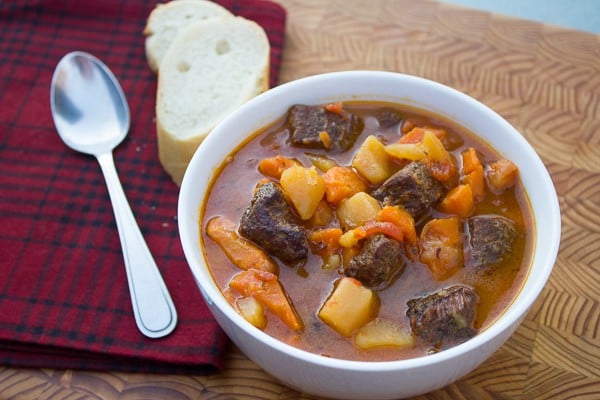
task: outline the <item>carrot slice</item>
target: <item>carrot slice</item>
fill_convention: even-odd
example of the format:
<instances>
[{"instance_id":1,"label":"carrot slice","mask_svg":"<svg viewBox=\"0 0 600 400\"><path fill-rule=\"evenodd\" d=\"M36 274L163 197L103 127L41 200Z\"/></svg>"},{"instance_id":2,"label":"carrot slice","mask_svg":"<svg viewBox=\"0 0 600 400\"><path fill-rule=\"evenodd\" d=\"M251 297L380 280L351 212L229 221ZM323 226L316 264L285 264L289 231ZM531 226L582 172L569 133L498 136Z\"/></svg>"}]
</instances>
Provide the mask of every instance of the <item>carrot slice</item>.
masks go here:
<instances>
[{"instance_id":1,"label":"carrot slice","mask_svg":"<svg viewBox=\"0 0 600 400\"><path fill-rule=\"evenodd\" d=\"M446 131L440 128L426 127L418 127L413 125L408 131L408 127L410 127L410 122L406 121L408 122L406 129L403 125L402 132L407 132L397 141L400 143L419 143L423 141L423 138L426 131L434 134L437 138L441 140L446 137Z\"/></svg>"},{"instance_id":2,"label":"carrot slice","mask_svg":"<svg viewBox=\"0 0 600 400\"><path fill-rule=\"evenodd\" d=\"M471 187L474 198L477 201L481 201L485 198L486 190L482 164L474 148L470 147L462 153L463 163L463 174L462 183L467 184Z\"/></svg>"},{"instance_id":3,"label":"carrot slice","mask_svg":"<svg viewBox=\"0 0 600 400\"><path fill-rule=\"evenodd\" d=\"M470 186L475 200L478 202L482 201L485 197L486 193L486 189L484 175L482 167L475 169L471 172L462 178L462 182Z\"/></svg>"},{"instance_id":4,"label":"carrot slice","mask_svg":"<svg viewBox=\"0 0 600 400\"><path fill-rule=\"evenodd\" d=\"M376 218L378 221L394 223L402 232L404 241L405 253L409 259L415 261L418 256L418 245L414 219L411 214L402 207L394 206L384 206L379 212Z\"/></svg>"},{"instance_id":5,"label":"carrot slice","mask_svg":"<svg viewBox=\"0 0 600 400\"><path fill-rule=\"evenodd\" d=\"M518 168L512 161L503 159L491 164L487 174L487 179L490 186L497 192L501 192L509 188L515 184L518 174Z\"/></svg>"},{"instance_id":6,"label":"carrot slice","mask_svg":"<svg viewBox=\"0 0 600 400\"><path fill-rule=\"evenodd\" d=\"M427 265L435 278L439 281L450 276L463 266L463 260L462 243L460 229L460 222L458 217L452 217L441 219L433 219L426 223L422 230L419 243L422 251L420 257L420 261Z\"/></svg>"},{"instance_id":7,"label":"carrot slice","mask_svg":"<svg viewBox=\"0 0 600 400\"><path fill-rule=\"evenodd\" d=\"M337 252L342 248L339 244L339 240L342 235L342 230L339 228L325 228L312 232L309 236L309 241L317 254L324 255L330 255Z\"/></svg>"},{"instance_id":8,"label":"carrot slice","mask_svg":"<svg viewBox=\"0 0 600 400\"><path fill-rule=\"evenodd\" d=\"M328 132L326 131L322 131L320 132L319 133L319 138L325 149L329 150L331 147L332 140Z\"/></svg>"},{"instance_id":9,"label":"carrot slice","mask_svg":"<svg viewBox=\"0 0 600 400\"><path fill-rule=\"evenodd\" d=\"M266 308L281 319L287 326L296 331L301 331L304 327L301 320L275 274L269 272L252 269L238 273L229 281L229 286L246 297L253 297Z\"/></svg>"},{"instance_id":10,"label":"carrot slice","mask_svg":"<svg viewBox=\"0 0 600 400\"><path fill-rule=\"evenodd\" d=\"M417 241L414 219L410 213L401 207L393 206L384 206L379 212L376 218L379 221L392 223L399 227L403 234L403 238L407 241L413 243Z\"/></svg>"},{"instance_id":11,"label":"carrot slice","mask_svg":"<svg viewBox=\"0 0 600 400\"><path fill-rule=\"evenodd\" d=\"M408 144L413 144L420 143L422 142L425 131L425 129L420 127L414 127L407 133L402 136L401 137L398 141L399 143Z\"/></svg>"},{"instance_id":12,"label":"carrot slice","mask_svg":"<svg viewBox=\"0 0 600 400\"><path fill-rule=\"evenodd\" d=\"M356 193L366 191L367 187L366 183L362 179L351 167L336 166L329 169L323 176L326 186L326 198L329 203L336 205L344 199L350 197Z\"/></svg>"},{"instance_id":13,"label":"carrot slice","mask_svg":"<svg viewBox=\"0 0 600 400\"><path fill-rule=\"evenodd\" d=\"M341 264L342 258L341 251L342 247L339 243L339 240L343 233L340 228L325 228L312 232L308 237L311 248L313 252L321 257L323 261L322 268L325 270L336 270Z\"/></svg>"},{"instance_id":14,"label":"carrot slice","mask_svg":"<svg viewBox=\"0 0 600 400\"><path fill-rule=\"evenodd\" d=\"M325 106L325 110L336 114L340 114L341 115L343 110L343 106L342 102L337 102L333 103L330 103Z\"/></svg>"},{"instance_id":15,"label":"carrot slice","mask_svg":"<svg viewBox=\"0 0 600 400\"><path fill-rule=\"evenodd\" d=\"M382 233L400 242L404 242L404 236L400 227L390 222L371 221L373 220L367 222L363 225L348 231L340 237L339 244L344 247L352 247L357 245L359 241L377 233Z\"/></svg>"},{"instance_id":16,"label":"carrot slice","mask_svg":"<svg viewBox=\"0 0 600 400\"><path fill-rule=\"evenodd\" d=\"M218 244L230 261L243 270L255 269L269 272L274 274L278 274L278 265L262 250L247 240L237 235L237 227L233 222L222 216L217 216L208 221L206 228L207 235Z\"/></svg>"},{"instance_id":17,"label":"carrot slice","mask_svg":"<svg viewBox=\"0 0 600 400\"><path fill-rule=\"evenodd\" d=\"M276 155L276 156L263 159L259 162L258 167L259 172L267 176L278 179L280 178L283 171L288 168L295 165L301 165L298 161L291 159L285 157L281 155Z\"/></svg>"},{"instance_id":18,"label":"carrot slice","mask_svg":"<svg viewBox=\"0 0 600 400\"><path fill-rule=\"evenodd\" d=\"M448 156L439 161L431 161L425 158L425 164L428 165L434 178L439 181L447 188L453 187L457 184L458 180L458 170L449 154Z\"/></svg>"},{"instance_id":19,"label":"carrot slice","mask_svg":"<svg viewBox=\"0 0 600 400\"><path fill-rule=\"evenodd\" d=\"M438 205L438 209L444 213L457 215L463 218L469 217L474 209L474 195L470 185L466 184L461 184L450 190Z\"/></svg>"},{"instance_id":20,"label":"carrot slice","mask_svg":"<svg viewBox=\"0 0 600 400\"><path fill-rule=\"evenodd\" d=\"M416 123L415 121L410 119L407 119L403 121L401 128L401 132L402 134L406 134L416 127Z\"/></svg>"},{"instance_id":21,"label":"carrot slice","mask_svg":"<svg viewBox=\"0 0 600 400\"><path fill-rule=\"evenodd\" d=\"M469 147L468 149L462 152L463 166L463 172L465 175L482 166L481 162L477 154L475 148Z\"/></svg>"}]
</instances>

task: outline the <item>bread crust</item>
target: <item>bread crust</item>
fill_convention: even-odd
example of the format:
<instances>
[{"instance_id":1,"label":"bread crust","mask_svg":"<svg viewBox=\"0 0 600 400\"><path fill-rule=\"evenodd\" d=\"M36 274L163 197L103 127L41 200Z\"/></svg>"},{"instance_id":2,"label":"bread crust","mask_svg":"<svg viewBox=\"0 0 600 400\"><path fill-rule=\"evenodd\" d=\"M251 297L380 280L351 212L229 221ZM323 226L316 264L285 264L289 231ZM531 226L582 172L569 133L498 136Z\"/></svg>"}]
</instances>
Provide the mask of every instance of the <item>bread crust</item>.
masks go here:
<instances>
[{"instance_id":1,"label":"bread crust","mask_svg":"<svg viewBox=\"0 0 600 400\"><path fill-rule=\"evenodd\" d=\"M145 52L147 61L150 68L157 74L160 64L170 45L180 32L189 25L200 20L217 17L229 16L233 16L230 11L216 3L208 0L179 0L166 3L159 3L151 12L147 20L143 33L145 37Z\"/></svg>"}]
</instances>

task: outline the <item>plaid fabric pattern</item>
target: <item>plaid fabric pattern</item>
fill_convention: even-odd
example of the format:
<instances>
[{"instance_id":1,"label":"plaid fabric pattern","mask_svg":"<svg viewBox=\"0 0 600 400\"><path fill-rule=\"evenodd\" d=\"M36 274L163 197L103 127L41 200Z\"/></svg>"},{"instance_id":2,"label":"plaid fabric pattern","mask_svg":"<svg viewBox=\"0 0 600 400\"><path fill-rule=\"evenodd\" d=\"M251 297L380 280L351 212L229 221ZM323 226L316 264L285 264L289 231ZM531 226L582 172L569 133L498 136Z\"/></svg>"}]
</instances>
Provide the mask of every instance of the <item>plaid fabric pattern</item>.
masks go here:
<instances>
[{"instance_id":1,"label":"plaid fabric pattern","mask_svg":"<svg viewBox=\"0 0 600 400\"><path fill-rule=\"evenodd\" d=\"M0 364L9 366L96 369L144 372L179 372L212 373L221 367L227 340L208 311L185 261L178 237L176 215L178 189L158 163L154 115L156 77L146 64L142 31L148 16L156 1L130 0L23 0L0 2L0 231ZM63 55L74 50L87 51L104 61L118 78L128 99L132 118L129 136L114 152L116 166L131 207L169 289L179 315L179 323L174 333L163 339L147 339L137 330L133 316L119 240L108 194L99 166L94 158L74 152L63 144L54 128L49 105L50 82L54 68ZM285 29L285 10L277 4L264 0L221 0L222 4L234 13L256 21L264 27L271 43L271 86L277 82Z\"/></svg>"}]
</instances>

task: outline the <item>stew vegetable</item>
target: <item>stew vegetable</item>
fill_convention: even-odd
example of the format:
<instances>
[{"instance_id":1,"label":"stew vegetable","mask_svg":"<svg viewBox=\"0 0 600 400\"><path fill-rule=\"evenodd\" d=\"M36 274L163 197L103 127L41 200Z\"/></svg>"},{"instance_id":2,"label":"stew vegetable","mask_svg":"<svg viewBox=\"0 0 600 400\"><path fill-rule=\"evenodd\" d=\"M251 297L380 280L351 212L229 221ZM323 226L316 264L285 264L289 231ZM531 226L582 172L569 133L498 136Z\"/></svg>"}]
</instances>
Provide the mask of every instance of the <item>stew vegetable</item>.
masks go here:
<instances>
[{"instance_id":1,"label":"stew vegetable","mask_svg":"<svg viewBox=\"0 0 600 400\"><path fill-rule=\"evenodd\" d=\"M213 184L200 220L205 257L215 280L232 306L254 326L285 342L311 352L337 358L380 361L416 357L448 348L472 337L495 320L517 294L531 262L533 217L518 176L518 168L468 131L440 117L394 104L379 102L347 102L322 105L293 105L286 115L258 132L226 160Z\"/></svg>"}]
</instances>

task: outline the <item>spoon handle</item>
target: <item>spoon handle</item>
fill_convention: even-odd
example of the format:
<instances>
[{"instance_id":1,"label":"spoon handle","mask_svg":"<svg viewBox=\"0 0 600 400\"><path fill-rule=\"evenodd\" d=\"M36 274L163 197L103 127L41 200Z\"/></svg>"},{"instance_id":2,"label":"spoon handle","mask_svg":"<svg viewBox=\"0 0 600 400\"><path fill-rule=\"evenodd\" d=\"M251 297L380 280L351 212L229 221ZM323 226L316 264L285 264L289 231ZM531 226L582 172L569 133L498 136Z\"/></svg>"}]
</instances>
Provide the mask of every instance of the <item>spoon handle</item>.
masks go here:
<instances>
[{"instance_id":1,"label":"spoon handle","mask_svg":"<svg viewBox=\"0 0 600 400\"><path fill-rule=\"evenodd\" d=\"M175 328L177 321L177 313L169 293L156 264L137 224L122 187L117 174L112 152L108 152L97 156L100 165L105 179L112 204L122 248L130 293L136 323L140 331L146 336L152 338L158 338L168 335Z\"/></svg>"}]
</instances>

